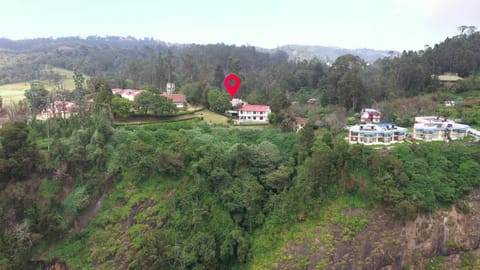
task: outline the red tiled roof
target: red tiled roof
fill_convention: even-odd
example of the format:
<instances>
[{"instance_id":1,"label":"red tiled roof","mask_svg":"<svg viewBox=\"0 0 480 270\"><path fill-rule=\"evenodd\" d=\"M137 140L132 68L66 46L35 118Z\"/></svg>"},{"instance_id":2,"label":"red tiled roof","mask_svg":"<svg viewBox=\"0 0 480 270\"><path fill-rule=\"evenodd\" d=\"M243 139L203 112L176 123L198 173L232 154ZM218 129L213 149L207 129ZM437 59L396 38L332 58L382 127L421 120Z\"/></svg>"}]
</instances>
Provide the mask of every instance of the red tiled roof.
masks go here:
<instances>
[{"instance_id":1,"label":"red tiled roof","mask_svg":"<svg viewBox=\"0 0 480 270\"><path fill-rule=\"evenodd\" d=\"M186 96L183 94L168 94L164 93L161 95L172 100L173 103L182 103L186 102Z\"/></svg>"},{"instance_id":2,"label":"red tiled roof","mask_svg":"<svg viewBox=\"0 0 480 270\"><path fill-rule=\"evenodd\" d=\"M266 112L270 110L270 107L267 105L245 105L238 111L249 111L262 112Z\"/></svg>"},{"instance_id":3,"label":"red tiled roof","mask_svg":"<svg viewBox=\"0 0 480 270\"><path fill-rule=\"evenodd\" d=\"M113 87L112 92L116 94L120 94L123 93L123 89L119 88L114 88Z\"/></svg>"},{"instance_id":4,"label":"red tiled roof","mask_svg":"<svg viewBox=\"0 0 480 270\"><path fill-rule=\"evenodd\" d=\"M295 117L296 122L299 124L306 124L308 120L307 118L299 117Z\"/></svg>"}]
</instances>

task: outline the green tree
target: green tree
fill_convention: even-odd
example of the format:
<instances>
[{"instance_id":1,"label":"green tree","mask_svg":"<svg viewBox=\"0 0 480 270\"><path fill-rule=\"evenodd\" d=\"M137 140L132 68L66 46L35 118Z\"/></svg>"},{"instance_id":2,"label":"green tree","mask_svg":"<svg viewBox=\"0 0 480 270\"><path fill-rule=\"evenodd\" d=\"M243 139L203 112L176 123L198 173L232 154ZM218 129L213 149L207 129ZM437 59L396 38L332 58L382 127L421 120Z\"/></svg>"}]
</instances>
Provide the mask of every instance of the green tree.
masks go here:
<instances>
[{"instance_id":1,"label":"green tree","mask_svg":"<svg viewBox=\"0 0 480 270\"><path fill-rule=\"evenodd\" d=\"M157 87L153 85L145 85L140 88L146 90L155 94L160 94L160 89Z\"/></svg>"},{"instance_id":2,"label":"green tree","mask_svg":"<svg viewBox=\"0 0 480 270\"><path fill-rule=\"evenodd\" d=\"M279 116L281 111L286 108L288 107L288 100L285 94L285 92L279 87L277 86L272 88L268 89L268 101L272 111L273 112L277 114L277 116Z\"/></svg>"},{"instance_id":3,"label":"green tree","mask_svg":"<svg viewBox=\"0 0 480 270\"><path fill-rule=\"evenodd\" d=\"M266 98L265 94L258 90L254 90L246 97L246 101L251 104L263 104L267 102L267 98Z\"/></svg>"},{"instance_id":4,"label":"green tree","mask_svg":"<svg viewBox=\"0 0 480 270\"><path fill-rule=\"evenodd\" d=\"M45 88L45 87L42 82L38 81L33 81L30 86L30 89L25 91L25 96L28 100L33 118L34 120L36 117L36 113L40 111L45 110L48 106L48 99L49 93Z\"/></svg>"},{"instance_id":5,"label":"green tree","mask_svg":"<svg viewBox=\"0 0 480 270\"><path fill-rule=\"evenodd\" d=\"M156 116L169 115L174 114L177 110L176 106L172 102L171 100L163 96L155 95L154 95L152 100L151 107L154 115Z\"/></svg>"},{"instance_id":6,"label":"green tree","mask_svg":"<svg viewBox=\"0 0 480 270\"><path fill-rule=\"evenodd\" d=\"M174 114L177 110L176 106L172 102L171 100L163 96L157 95L150 92L143 92L135 97L133 104L134 108L144 114L152 113L156 116L169 115Z\"/></svg>"},{"instance_id":7,"label":"green tree","mask_svg":"<svg viewBox=\"0 0 480 270\"><path fill-rule=\"evenodd\" d=\"M216 88L222 89L223 87L223 81L224 83L225 75L223 69L220 65L217 65L215 69L214 75L213 86L218 87Z\"/></svg>"},{"instance_id":8,"label":"green tree","mask_svg":"<svg viewBox=\"0 0 480 270\"><path fill-rule=\"evenodd\" d=\"M227 66L228 70L230 73L234 73L238 75L242 68L242 66L239 58L229 57L228 59Z\"/></svg>"},{"instance_id":9,"label":"green tree","mask_svg":"<svg viewBox=\"0 0 480 270\"><path fill-rule=\"evenodd\" d=\"M115 118L116 117L127 118L130 114L130 112L132 108L132 103L130 100L123 98L119 96L114 96L112 100L112 112Z\"/></svg>"},{"instance_id":10,"label":"green tree","mask_svg":"<svg viewBox=\"0 0 480 270\"><path fill-rule=\"evenodd\" d=\"M82 108L86 101L86 97L87 91L85 88L85 79L83 75L78 70L74 70L73 78L75 87L73 91L72 90L73 101L79 105L81 109Z\"/></svg>"},{"instance_id":11,"label":"green tree","mask_svg":"<svg viewBox=\"0 0 480 270\"><path fill-rule=\"evenodd\" d=\"M330 70L330 74L328 79L329 83L329 89L326 94L327 99L332 103L338 104L345 107L347 110L351 109L355 110L362 102L360 98L368 96L364 93L364 89L360 74L365 67L366 66L364 62L360 57L349 54L337 58Z\"/></svg>"},{"instance_id":12,"label":"green tree","mask_svg":"<svg viewBox=\"0 0 480 270\"><path fill-rule=\"evenodd\" d=\"M17 180L22 179L30 175L36 168L40 160L38 151L35 145L29 141L29 137L30 129L25 122L18 121L5 125L0 131L0 142L2 147L0 151L0 180L2 181Z\"/></svg>"},{"instance_id":13,"label":"green tree","mask_svg":"<svg viewBox=\"0 0 480 270\"><path fill-rule=\"evenodd\" d=\"M226 110L231 109L231 98L225 91L221 91L217 89L212 89L208 91L208 102L210 110L220 113L224 113Z\"/></svg>"},{"instance_id":14,"label":"green tree","mask_svg":"<svg viewBox=\"0 0 480 270\"><path fill-rule=\"evenodd\" d=\"M133 107L137 110L146 115L149 111L153 109L153 104L154 94L150 92L143 92L136 96L135 97L133 103Z\"/></svg>"},{"instance_id":15,"label":"green tree","mask_svg":"<svg viewBox=\"0 0 480 270\"><path fill-rule=\"evenodd\" d=\"M189 101L193 104L198 105L202 105L206 107L208 106L207 94L209 86L205 81L201 81L199 82L198 82L186 84L181 88L180 92L184 93Z\"/></svg>"},{"instance_id":16,"label":"green tree","mask_svg":"<svg viewBox=\"0 0 480 270\"><path fill-rule=\"evenodd\" d=\"M113 118L112 111L112 104L113 94L111 89L110 84L107 79L100 77L90 79L89 83L93 89L94 94L94 99L93 108L96 113L102 110L108 113Z\"/></svg>"}]
</instances>

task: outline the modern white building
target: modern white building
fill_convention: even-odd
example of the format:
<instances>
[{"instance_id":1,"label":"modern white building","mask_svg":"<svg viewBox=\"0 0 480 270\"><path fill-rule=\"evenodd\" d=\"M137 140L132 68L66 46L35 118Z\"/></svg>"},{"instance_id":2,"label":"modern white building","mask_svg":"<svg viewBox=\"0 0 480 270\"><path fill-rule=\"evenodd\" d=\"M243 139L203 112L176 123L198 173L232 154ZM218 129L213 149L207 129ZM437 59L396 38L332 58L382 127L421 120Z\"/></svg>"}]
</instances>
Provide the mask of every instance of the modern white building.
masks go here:
<instances>
[{"instance_id":1,"label":"modern white building","mask_svg":"<svg viewBox=\"0 0 480 270\"><path fill-rule=\"evenodd\" d=\"M384 144L386 145L399 142L403 142L406 138L407 132L407 128L399 127L392 123L380 123L378 124L364 124L351 126L349 129L349 138L348 136L349 143L372 144Z\"/></svg>"},{"instance_id":2,"label":"modern white building","mask_svg":"<svg viewBox=\"0 0 480 270\"><path fill-rule=\"evenodd\" d=\"M413 131L413 138L418 140L431 141L443 141L450 140L463 139L468 133L469 127L468 125L460 124L446 118L437 117L433 116L424 116L422 117L416 117L414 126Z\"/></svg>"},{"instance_id":3,"label":"modern white building","mask_svg":"<svg viewBox=\"0 0 480 270\"><path fill-rule=\"evenodd\" d=\"M240 123L247 122L268 123L268 115L269 115L271 111L269 106L267 105L246 105L239 109L239 117L238 122Z\"/></svg>"}]
</instances>

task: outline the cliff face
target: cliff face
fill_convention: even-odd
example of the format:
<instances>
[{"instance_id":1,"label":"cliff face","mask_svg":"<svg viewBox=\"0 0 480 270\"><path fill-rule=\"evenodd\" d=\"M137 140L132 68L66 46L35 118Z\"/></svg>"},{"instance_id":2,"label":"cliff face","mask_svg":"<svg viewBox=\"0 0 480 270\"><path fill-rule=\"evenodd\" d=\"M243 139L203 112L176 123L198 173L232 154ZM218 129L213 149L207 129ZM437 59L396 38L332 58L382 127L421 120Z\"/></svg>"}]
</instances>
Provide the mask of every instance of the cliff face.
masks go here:
<instances>
[{"instance_id":1,"label":"cliff face","mask_svg":"<svg viewBox=\"0 0 480 270\"><path fill-rule=\"evenodd\" d=\"M456 205L447 210L439 210L432 214L418 216L414 221L406 222L398 222L390 216L379 210L340 210L344 218L353 220L357 217L363 217L369 223L358 232L353 233L350 227L334 222L305 230L305 237L298 239L287 244L277 266L282 269L387 269L391 270L404 269L424 269L428 266L435 266L434 269L480 269L480 190L476 190Z\"/></svg>"}]
</instances>

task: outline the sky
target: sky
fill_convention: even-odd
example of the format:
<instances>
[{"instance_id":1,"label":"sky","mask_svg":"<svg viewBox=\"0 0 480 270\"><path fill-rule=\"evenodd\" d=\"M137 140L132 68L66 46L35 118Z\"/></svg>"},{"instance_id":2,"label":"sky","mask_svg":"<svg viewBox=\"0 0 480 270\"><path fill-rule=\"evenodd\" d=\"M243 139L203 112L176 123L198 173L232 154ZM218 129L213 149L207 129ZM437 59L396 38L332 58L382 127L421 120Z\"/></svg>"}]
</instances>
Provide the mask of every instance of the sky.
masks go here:
<instances>
[{"instance_id":1,"label":"sky","mask_svg":"<svg viewBox=\"0 0 480 270\"><path fill-rule=\"evenodd\" d=\"M335 46L352 49L359 48L367 48L389 50L421 50L427 45L431 46L458 34L457 26L463 25L480 27L480 0L274 0L246 0L242 1L214 0L135 0L83 0L79 1L63 0L7 0L0 4L2 12L0 19L0 37L14 39L75 36L86 37L90 35L132 36L138 38L152 38L171 43L195 43L199 44L218 43L255 46L270 48L289 44Z\"/></svg>"}]
</instances>

